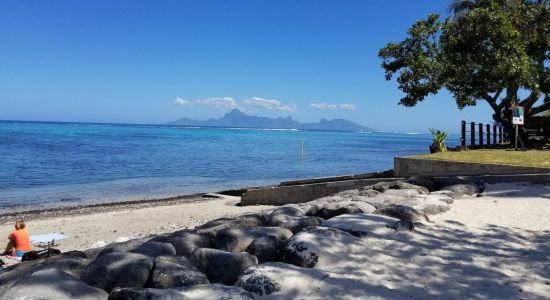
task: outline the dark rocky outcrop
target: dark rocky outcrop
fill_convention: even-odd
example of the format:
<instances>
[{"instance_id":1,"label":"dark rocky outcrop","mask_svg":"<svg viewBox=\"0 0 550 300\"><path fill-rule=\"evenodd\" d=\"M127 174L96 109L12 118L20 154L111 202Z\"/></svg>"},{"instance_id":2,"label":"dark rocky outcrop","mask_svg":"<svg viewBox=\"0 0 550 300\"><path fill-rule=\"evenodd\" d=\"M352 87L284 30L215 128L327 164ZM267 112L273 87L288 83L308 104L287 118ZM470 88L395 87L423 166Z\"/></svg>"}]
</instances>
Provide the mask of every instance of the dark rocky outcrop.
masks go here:
<instances>
[{"instance_id":1,"label":"dark rocky outcrop","mask_svg":"<svg viewBox=\"0 0 550 300\"><path fill-rule=\"evenodd\" d=\"M207 300L211 299L222 300L254 300L252 294L238 287L232 286L227 286L219 284L210 284L206 285L196 285L191 287L185 288L155 289L153 288L117 288L113 290L109 296L109 300L151 300L155 299L164 300Z\"/></svg>"},{"instance_id":2,"label":"dark rocky outcrop","mask_svg":"<svg viewBox=\"0 0 550 300\"><path fill-rule=\"evenodd\" d=\"M176 255L176 250L173 245L169 243L155 242L149 241L134 249L129 252L136 253L145 255L149 257L153 260L158 256L169 255Z\"/></svg>"},{"instance_id":3,"label":"dark rocky outcrop","mask_svg":"<svg viewBox=\"0 0 550 300\"><path fill-rule=\"evenodd\" d=\"M202 248L209 248L213 247L211 237L197 233L197 232L189 230L184 230L176 232L169 234L161 235L154 238L150 241L169 243L173 245L176 251L176 254L180 256L190 256L195 249Z\"/></svg>"},{"instance_id":4,"label":"dark rocky outcrop","mask_svg":"<svg viewBox=\"0 0 550 300\"><path fill-rule=\"evenodd\" d=\"M108 245L101 249L101 250L97 255L97 257L113 252L126 252L130 251L139 247L150 240L151 238L152 237L148 237L144 238L133 239L123 242L113 243Z\"/></svg>"},{"instance_id":5,"label":"dark rocky outcrop","mask_svg":"<svg viewBox=\"0 0 550 300\"><path fill-rule=\"evenodd\" d=\"M335 251L339 251L339 248L344 248L358 241L358 238L346 232L334 228L322 227L312 227L296 234L290 239L284 249L284 261L297 266L310 268L315 266L318 262L320 257L325 256L330 256L339 255Z\"/></svg>"},{"instance_id":6,"label":"dark rocky outcrop","mask_svg":"<svg viewBox=\"0 0 550 300\"><path fill-rule=\"evenodd\" d=\"M41 270L33 273L29 276L22 277L15 283L8 288L1 296L2 299L18 300L35 299L51 300L66 299L101 300L107 299L108 295L105 291L88 285L69 274L57 269L50 268Z\"/></svg>"},{"instance_id":7,"label":"dark rocky outcrop","mask_svg":"<svg viewBox=\"0 0 550 300\"><path fill-rule=\"evenodd\" d=\"M380 182L373 185L365 188L366 189L371 189L375 190L379 192L384 192L390 189L412 189L417 191L421 194L429 194L429 190L427 188L402 181L394 181L392 182Z\"/></svg>"},{"instance_id":8,"label":"dark rocky outcrop","mask_svg":"<svg viewBox=\"0 0 550 300\"><path fill-rule=\"evenodd\" d=\"M415 222L420 221L429 221L427 216L421 212L411 207L402 205L389 205L378 209L373 213L384 215L395 218L405 221L411 221Z\"/></svg>"},{"instance_id":9,"label":"dark rocky outcrop","mask_svg":"<svg viewBox=\"0 0 550 300\"><path fill-rule=\"evenodd\" d=\"M96 258L93 262L88 265L81 275L81 279L88 284L92 286L97 287L109 292L115 287L133 287L140 288L144 286L148 278L154 262L148 257L142 254L125 252L111 252Z\"/></svg>"},{"instance_id":10,"label":"dark rocky outcrop","mask_svg":"<svg viewBox=\"0 0 550 300\"><path fill-rule=\"evenodd\" d=\"M193 252L192 257L194 263L200 271L204 272L212 283L220 283L228 285L234 284L245 269L258 263L257 258L245 252L234 253L222 251L217 249L199 248Z\"/></svg>"},{"instance_id":11,"label":"dark rocky outcrop","mask_svg":"<svg viewBox=\"0 0 550 300\"><path fill-rule=\"evenodd\" d=\"M229 228L244 227L251 227L264 226L266 222L263 216L255 214L249 214L251 215L246 215L235 218L222 218L210 221L202 225L197 227L197 233L206 235L211 237L215 236L218 231Z\"/></svg>"},{"instance_id":12,"label":"dark rocky outcrop","mask_svg":"<svg viewBox=\"0 0 550 300\"><path fill-rule=\"evenodd\" d=\"M79 277L86 266L89 262L89 260L83 258L60 255L52 257L40 259L11 266L7 268L2 272L0 272L0 295L2 295L5 290L15 283L19 279L28 277L32 274L39 271L47 269L55 269L64 272L77 278Z\"/></svg>"},{"instance_id":13,"label":"dark rocky outcrop","mask_svg":"<svg viewBox=\"0 0 550 300\"><path fill-rule=\"evenodd\" d=\"M278 227L265 227L244 228L229 228L218 231L214 240L214 247L217 249L229 252L243 252L256 238L264 236L272 236L280 240L287 240L294 234L289 229Z\"/></svg>"},{"instance_id":14,"label":"dark rocky outcrop","mask_svg":"<svg viewBox=\"0 0 550 300\"><path fill-rule=\"evenodd\" d=\"M458 183L460 184L456 184L445 186L440 190L449 191L456 195L460 196L467 195L471 196L480 194L483 191L481 186L477 184L469 183Z\"/></svg>"},{"instance_id":15,"label":"dark rocky outcrop","mask_svg":"<svg viewBox=\"0 0 550 300\"><path fill-rule=\"evenodd\" d=\"M258 297L255 298L270 296L278 300L277 293L284 290L303 289L311 288L317 286L319 282L327 278L329 276L318 269L303 268L284 263L277 262L275 263L267 263L253 266L247 269L243 275L238 280L235 285L244 289ZM298 282L294 278L301 278Z\"/></svg>"},{"instance_id":16,"label":"dark rocky outcrop","mask_svg":"<svg viewBox=\"0 0 550 300\"><path fill-rule=\"evenodd\" d=\"M166 256L158 256L155 261L153 270L150 278L151 282L150 286L154 288L158 288L162 289L176 287L185 287L200 284L208 284L209 280L205 274L197 269L186 257Z\"/></svg>"},{"instance_id":17,"label":"dark rocky outcrop","mask_svg":"<svg viewBox=\"0 0 550 300\"><path fill-rule=\"evenodd\" d=\"M283 248L286 244L286 241L282 241L273 236L264 236L257 238L246 248L246 252L257 257L259 263L278 261L282 259L282 254Z\"/></svg>"}]
</instances>

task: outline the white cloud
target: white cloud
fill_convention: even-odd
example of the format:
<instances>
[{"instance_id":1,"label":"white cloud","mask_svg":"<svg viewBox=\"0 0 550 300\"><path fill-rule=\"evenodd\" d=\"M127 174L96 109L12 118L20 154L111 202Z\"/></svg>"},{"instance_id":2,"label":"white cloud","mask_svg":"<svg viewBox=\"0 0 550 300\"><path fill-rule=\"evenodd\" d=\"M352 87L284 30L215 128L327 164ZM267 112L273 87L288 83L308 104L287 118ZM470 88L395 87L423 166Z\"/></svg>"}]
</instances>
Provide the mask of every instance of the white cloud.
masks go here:
<instances>
[{"instance_id":1,"label":"white cloud","mask_svg":"<svg viewBox=\"0 0 550 300\"><path fill-rule=\"evenodd\" d=\"M175 104L178 105L185 106L190 104L192 102L189 100L187 100L180 97L176 97L176 99L174 101Z\"/></svg>"},{"instance_id":2,"label":"white cloud","mask_svg":"<svg viewBox=\"0 0 550 300\"><path fill-rule=\"evenodd\" d=\"M356 106L352 104L330 104L323 102L319 102L315 103L311 103L310 106L318 109L327 110L345 109L346 110L356 110Z\"/></svg>"},{"instance_id":3,"label":"white cloud","mask_svg":"<svg viewBox=\"0 0 550 300\"><path fill-rule=\"evenodd\" d=\"M357 109L355 105L351 104L341 104L338 106L342 109L351 110L355 110Z\"/></svg>"},{"instance_id":4,"label":"white cloud","mask_svg":"<svg viewBox=\"0 0 550 300\"><path fill-rule=\"evenodd\" d=\"M215 108L225 110L230 110L238 107L237 102L233 98L229 97L213 97L202 99L190 100L184 99L178 96L174 101L175 104L183 106L192 105L204 105Z\"/></svg>"},{"instance_id":5,"label":"white cloud","mask_svg":"<svg viewBox=\"0 0 550 300\"><path fill-rule=\"evenodd\" d=\"M249 105L271 110L277 110L289 112L295 112L297 109L296 105L292 104L284 104L278 100L272 99L265 99L258 97L254 97L243 100L243 102Z\"/></svg>"},{"instance_id":6,"label":"white cloud","mask_svg":"<svg viewBox=\"0 0 550 300\"><path fill-rule=\"evenodd\" d=\"M229 97L222 97L220 98L216 97L212 97L210 98L203 99L197 100L195 100L196 103L212 107L219 109L224 109L228 110L233 109L238 107L237 103L233 98Z\"/></svg>"}]
</instances>

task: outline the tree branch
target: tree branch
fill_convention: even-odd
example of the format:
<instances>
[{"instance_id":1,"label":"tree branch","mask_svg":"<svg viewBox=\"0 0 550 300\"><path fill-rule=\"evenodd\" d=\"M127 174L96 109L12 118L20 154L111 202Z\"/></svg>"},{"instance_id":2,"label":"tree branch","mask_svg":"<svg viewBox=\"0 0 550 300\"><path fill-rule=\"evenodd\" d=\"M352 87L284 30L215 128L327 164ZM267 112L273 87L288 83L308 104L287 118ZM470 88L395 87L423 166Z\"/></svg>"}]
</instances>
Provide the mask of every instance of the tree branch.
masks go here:
<instances>
[{"instance_id":1,"label":"tree branch","mask_svg":"<svg viewBox=\"0 0 550 300\"><path fill-rule=\"evenodd\" d=\"M483 95L482 98L487 101L488 104L492 107L495 112L495 114L500 114L500 110L501 110L497 104L495 99L497 98L493 97L492 97L486 94L487 95ZM499 94L498 91L497 94ZM498 95L497 96L498 98Z\"/></svg>"},{"instance_id":2,"label":"tree branch","mask_svg":"<svg viewBox=\"0 0 550 300\"><path fill-rule=\"evenodd\" d=\"M538 89L534 89L529 96L522 101L520 103L521 106L524 106L526 111L530 110L534 104L535 104L542 94L540 90Z\"/></svg>"},{"instance_id":3,"label":"tree branch","mask_svg":"<svg viewBox=\"0 0 550 300\"><path fill-rule=\"evenodd\" d=\"M537 107L533 108L529 111L529 115L535 115L541 112L543 112L550 109L550 95L546 95L546 96L544 104L541 105Z\"/></svg>"}]
</instances>

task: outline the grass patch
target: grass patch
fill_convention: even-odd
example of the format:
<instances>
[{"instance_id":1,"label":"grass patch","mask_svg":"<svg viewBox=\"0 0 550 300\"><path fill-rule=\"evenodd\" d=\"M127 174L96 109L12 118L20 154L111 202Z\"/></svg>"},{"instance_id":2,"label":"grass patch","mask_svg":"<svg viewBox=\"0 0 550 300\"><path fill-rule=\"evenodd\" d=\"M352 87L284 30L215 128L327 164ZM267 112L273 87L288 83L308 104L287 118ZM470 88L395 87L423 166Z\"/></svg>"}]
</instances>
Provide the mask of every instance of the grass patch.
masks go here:
<instances>
[{"instance_id":1,"label":"grass patch","mask_svg":"<svg viewBox=\"0 0 550 300\"><path fill-rule=\"evenodd\" d=\"M526 166L550 168L550 151L540 150L517 151L500 149L484 149L480 150L458 151L451 151L425 155L410 156L406 158L418 159L441 160L476 163L497 164L505 165Z\"/></svg>"}]
</instances>

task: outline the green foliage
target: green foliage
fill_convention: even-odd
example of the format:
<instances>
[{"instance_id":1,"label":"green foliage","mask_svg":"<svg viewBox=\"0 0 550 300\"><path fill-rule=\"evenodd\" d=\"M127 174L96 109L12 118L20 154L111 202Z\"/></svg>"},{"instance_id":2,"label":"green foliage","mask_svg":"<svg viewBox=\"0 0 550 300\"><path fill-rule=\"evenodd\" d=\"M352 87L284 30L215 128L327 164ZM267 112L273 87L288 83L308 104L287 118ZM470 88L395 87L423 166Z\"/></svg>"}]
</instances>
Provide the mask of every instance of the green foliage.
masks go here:
<instances>
[{"instance_id":1,"label":"green foliage","mask_svg":"<svg viewBox=\"0 0 550 300\"><path fill-rule=\"evenodd\" d=\"M513 102L523 105L528 116L550 109L550 101L538 101L542 98L550 100L550 1L502 0L454 1L451 6L452 16L443 19L437 14L430 14L426 20L417 21L409 30L407 38L398 43L391 42L379 51L386 79L390 80L395 77L399 88L404 94L399 103L405 106L413 106L445 88L453 95L459 109L475 105L480 101L485 101L494 109L494 120L507 126L511 124L510 109ZM518 95L526 93L530 95L524 99L519 99Z\"/></svg>"},{"instance_id":2,"label":"green foliage","mask_svg":"<svg viewBox=\"0 0 550 300\"><path fill-rule=\"evenodd\" d=\"M435 148L436 152L443 152L447 151L447 148L445 144L445 141L448 137L448 133L437 130L437 131L431 127L430 131L433 136L433 147Z\"/></svg>"}]
</instances>

